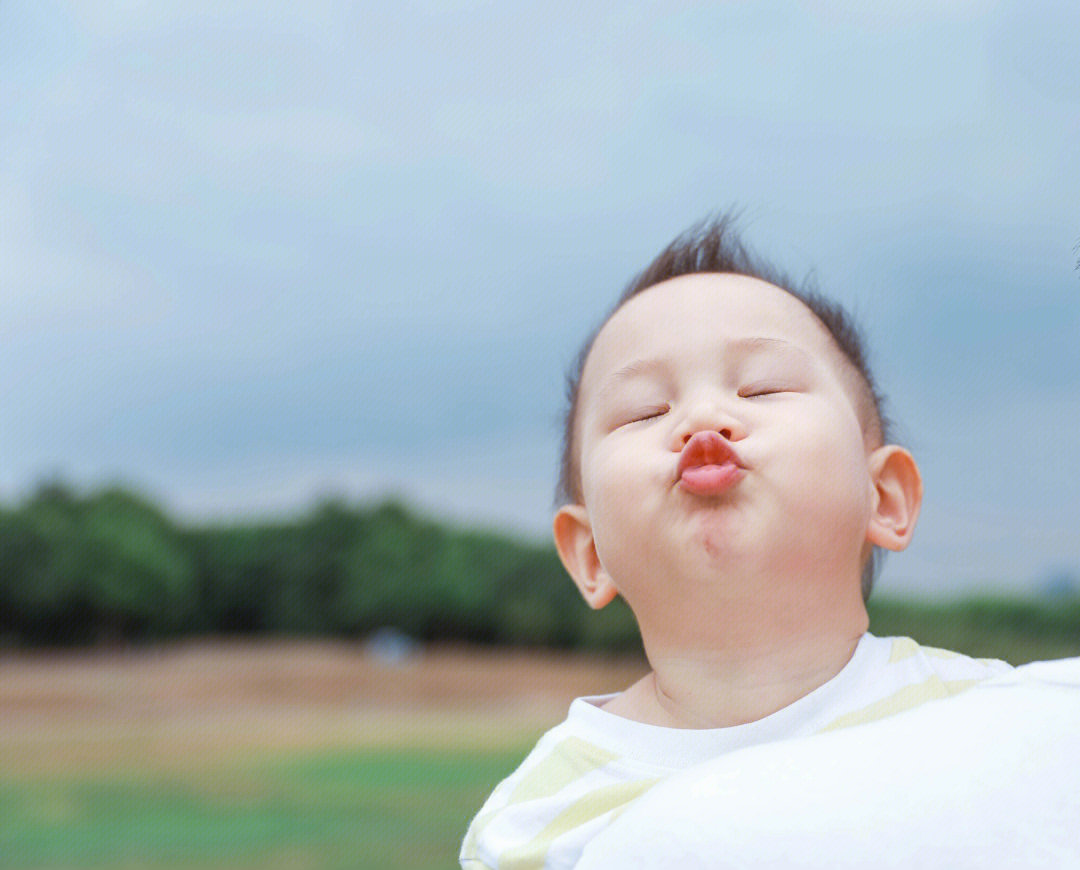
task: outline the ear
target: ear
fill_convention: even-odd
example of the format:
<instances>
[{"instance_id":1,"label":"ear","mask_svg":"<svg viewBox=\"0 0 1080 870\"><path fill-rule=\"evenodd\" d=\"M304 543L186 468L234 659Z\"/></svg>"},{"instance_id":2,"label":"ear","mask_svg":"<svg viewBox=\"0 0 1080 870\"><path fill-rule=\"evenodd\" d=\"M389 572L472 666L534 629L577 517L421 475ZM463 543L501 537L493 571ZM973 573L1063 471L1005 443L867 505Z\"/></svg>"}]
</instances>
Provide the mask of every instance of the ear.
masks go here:
<instances>
[{"instance_id":1,"label":"ear","mask_svg":"<svg viewBox=\"0 0 1080 870\"><path fill-rule=\"evenodd\" d=\"M921 476L914 459L908 451L896 445L885 445L872 452L868 460L870 475L873 487L871 515L866 537L871 544L895 551L903 550L910 541L921 506L923 491Z\"/></svg>"},{"instance_id":2,"label":"ear","mask_svg":"<svg viewBox=\"0 0 1080 870\"><path fill-rule=\"evenodd\" d=\"M554 516L553 529L555 544L562 563L574 581L583 597L590 607L597 609L604 607L617 595L617 589L598 557L587 511L583 505L565 505Z\"/></svg>"}]
</instances>

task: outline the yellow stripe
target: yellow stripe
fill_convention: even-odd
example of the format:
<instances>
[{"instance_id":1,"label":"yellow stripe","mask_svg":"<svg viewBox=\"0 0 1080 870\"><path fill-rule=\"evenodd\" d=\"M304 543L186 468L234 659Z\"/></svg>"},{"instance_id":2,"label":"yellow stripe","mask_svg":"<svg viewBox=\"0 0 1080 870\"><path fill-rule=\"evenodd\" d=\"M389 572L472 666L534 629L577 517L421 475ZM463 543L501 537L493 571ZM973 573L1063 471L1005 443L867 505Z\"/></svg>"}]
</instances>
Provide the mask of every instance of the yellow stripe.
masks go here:
<instances>
[{"instance_id":1,"label":"yellow stripe","mask_svg":"<svg viewBox=\"0 0 1080 870\"><path fill-rule=\"evenodd\" d=\"M569 737L556 745L549 756L539 763L520 780L509 799L510 804L551 796L573 781L616 759L617 755L576 737Z\"/></svg>"},{"instance_id":2,"label":"yellow stripe","mask_svg":"<svg viewBox=\"0 0 1080 870\"><path fill-rule=\"evenodd\" d=\"M928 657L947 659L963 658L962 654L950 650L925 646L921 646L909 637L894 637L890 654L889 663L895 663L911 657L920 652Z\"/></svg>"},{"instance_id":3,"label":"yellow stripe","mask_svg":"<svg viewBox=\"0 0 1080 870\"><path fill-rule=\"evenodd\" d=\"M462 856L474 853L483 829L509 805L549 797L571 783L592 771L616 759L617 755L576 737L569 737L557 744L548 756L539 762L518 781L506 802L496 808L480 814L469 827L462 850ZM511 784L505 780L495 791L487 804L492 804L503 789Z\"/></svg>"},{"instance_id":4,"label":"yellow stripe","mask_svg":"<svg viewBox=\"0 0 1080 870\"><path fill-rule=\"evenodd\" d=\"M950 650L931 647L922 646L921 649L923 653L929 657L949 659L962 658L962 654Z\"/></svg>"},{"instance_id":5,"label":"yellow stripe","mask_svg":"<svg viewBox=\"0 0 1080 870\"><path fill-rule=\"evenodd\" d=\"M506 805L501 796L512 784L508 778L500 782L472 822L469 827L463 844L462 851L463 861L468 853L475 852L479 834L484 828L499 812L502 807ZM493 809L485 809L490 806L497 807Z\"/></svg>"},{"instance_id":6,"label":"yellow stripe","mask_svg":"<svg viewBox=\"0 0 1080 870\"><path fill-rule=\"evenodd\" d=\"M900 661L915 655L919 649L919 645L913 640L907 637L898 637L893 640L889 661L890 664Z\"/></svg>"},{"instance_id":7,"label":"yellow stripe","mask_svg":"<svg viewBox=\"0 0 1080 870\"><path fill-rule=\"evenodd\" d=\"M549 850L554 840L577 827L598 818L610 810L621 807L635 799L658 782L658 778L616 784L595 789L563 810L531 841L521 846L510 849L499 856L498 864L499 870L542 870Z\"/></svg>"},{"instance_id":8,"label":"yellow stripe","mask_svg":"<svg viewBox=\"0 0 1080 870\"><path fill-rule=\"evenodd\" d=\"M483 829L497 814L499 810L491 810L477 816L469 826L461 850L461 861L464 862L468 860L475 861L478 866L484 866L478 859L470 857L476 852L480 833Z\"/></svg>"},{"instance_id":9,"label":"yellow stripe","mask_svg":"<svg viewBox=\"0 0 1080 870\"><path fill-rule=\"evenodd\" d=\"M958 694L981 681L977 679L943 681L936 675L922 683L908 686L888 697L861 709L841 716L829 723L822 731L829 731L861 724L881 719L919 706L927 702Z\"/></svg>"}]
</instances>

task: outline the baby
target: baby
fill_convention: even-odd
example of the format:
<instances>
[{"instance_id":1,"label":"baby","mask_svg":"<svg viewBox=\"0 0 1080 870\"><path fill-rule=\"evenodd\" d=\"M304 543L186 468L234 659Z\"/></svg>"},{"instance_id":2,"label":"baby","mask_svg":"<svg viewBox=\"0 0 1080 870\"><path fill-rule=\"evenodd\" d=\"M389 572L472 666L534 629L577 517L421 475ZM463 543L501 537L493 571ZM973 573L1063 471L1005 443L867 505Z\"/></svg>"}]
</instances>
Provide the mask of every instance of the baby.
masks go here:
<instances>
[{"instance_id":1,"label":"baby","mask_svg":"<svg viewBox=\"0 0 1080 870\"><path fill-rule=\"evenodd\" d=\"M746 250L723 217L678 237L631 285L581 354L571 384L554 540L562 561L589 606L599 609L621 595L635 614L651 671L618 694L576 699L566 720L545 734L517 770L497 787L469 828L460 856L463 868L556 868L575 866L588 844L642 794L680 771L730 753L884 719L1011 672L1011 665L920 646L908 638L877 638L868 633L867 607L878 549L903 550L911 539L923 495L919 470L909 451L891 442L859 336L841 307L795 285Z\"/></svg>"}]
</instances>

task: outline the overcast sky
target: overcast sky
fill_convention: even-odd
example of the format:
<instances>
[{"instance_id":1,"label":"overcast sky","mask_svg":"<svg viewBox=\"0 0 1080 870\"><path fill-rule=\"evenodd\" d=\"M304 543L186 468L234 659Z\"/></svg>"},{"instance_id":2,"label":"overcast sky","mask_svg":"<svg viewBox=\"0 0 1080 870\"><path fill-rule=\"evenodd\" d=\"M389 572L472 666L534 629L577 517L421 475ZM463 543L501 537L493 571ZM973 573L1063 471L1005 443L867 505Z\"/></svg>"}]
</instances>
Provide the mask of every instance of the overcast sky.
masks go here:
<instances>
[{"instance_id":1,"label":"overcast sky","mask_svg":"<svg viewBox=\"0 0 1080 870\"><path fill-rule=\"evenodd\" d=\"M54 475L87 486L114 479L135 485L185 518L296 510L329 493L361 499L395 491L436 514L547 536L565 369L582 341L630 277L679 231L714 210L741 204L747 241L798 275L813 269L823 290L857 309L893 416L923 469L927 496L913 546L888 560L880 587L891 592L1036 587L1057 572L1080 572L1080 77L1076 74L1080 6L1056 2L728 3L629 2L233 3L0 3L0 496L7 503Z\"/></svg>"}]
</instances>

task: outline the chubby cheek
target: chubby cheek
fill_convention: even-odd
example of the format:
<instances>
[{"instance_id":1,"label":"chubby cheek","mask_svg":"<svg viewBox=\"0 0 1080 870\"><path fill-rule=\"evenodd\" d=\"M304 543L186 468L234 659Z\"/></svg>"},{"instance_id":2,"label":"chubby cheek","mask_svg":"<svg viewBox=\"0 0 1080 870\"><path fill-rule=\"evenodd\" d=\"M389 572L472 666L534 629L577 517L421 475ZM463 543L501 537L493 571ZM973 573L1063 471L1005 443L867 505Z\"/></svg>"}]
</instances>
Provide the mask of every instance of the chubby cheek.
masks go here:
<instances>
[{"instance_id":1,"label":"chubby cheek","mask_svg":"<svg viewBox=\"0 0 1080 870\"><path fill-rule=\"evenodd\" d=\"M634 463L631 457L621 456L616 450L595 454L583 479L583 492L592 527L597 553L602 564L612 576L621 579L633 573L632 567L648 557L650 518L654 516L649 506L657 496L655 491L656 483L641 462Z\"/></svg>"},{"instance_id":2,"label":"chubby cheek","mask_svg":"<svg viewBox=\"0 0 1080 870\"><path fill-rule=\"evenodd\" d=\"M861 433L825 431L803 441L804 449L792 455L787 471L791 487L784 487L786 507L792 515L808 520L802 527L815 536L820 547L831 542L834 549L861 549L870 511L870 485Z\"/></svg>"}]
</instances>

